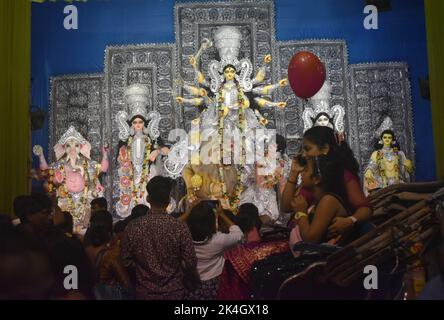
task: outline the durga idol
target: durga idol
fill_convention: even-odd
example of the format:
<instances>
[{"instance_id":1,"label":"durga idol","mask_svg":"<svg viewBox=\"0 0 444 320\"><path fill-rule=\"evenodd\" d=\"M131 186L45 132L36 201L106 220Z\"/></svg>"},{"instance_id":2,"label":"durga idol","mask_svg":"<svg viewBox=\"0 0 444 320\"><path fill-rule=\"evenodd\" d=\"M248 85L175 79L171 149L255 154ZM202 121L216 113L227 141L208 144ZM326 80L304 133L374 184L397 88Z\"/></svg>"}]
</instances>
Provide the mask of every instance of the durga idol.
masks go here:
<instances>
[{"instance_id":1,"label":"durga idol","mask_svg":"<svg viewBox=\"0 0 444 320\"><path fill-rule=\"evenodd\" d=\"M198 118L194 119L192 123L194 127L198 127L197 135L213 138L208 140L200 139L198 150L211 149L217 159L216 163L205 164L202 158L196 162L191 155L191 163L186 161L173 167L172 163L187 158L177 156L186 153L188 146L184 144L177 144L172 148L166 168L172 174L179 175L185 167L183 174L189 198L218 198L222 203L224 207L235 210L239 203L246 179L243 173L245 166L250 164L246 157L257 149L258 132L265 131L266 127L268 120L261 114L260 109L264 107L286 108L286 102L274 102L267 99L275 90L288 84L287 79L283 79L274 84L260 84L264 82L267 68L267 64L271 63L271 55L264 56L264 65L258 71L256 76L252 76L253 68L252 62L247 58L238 59L242 35L237 27L229 26L221 26L214 33L214 44L217 49L221 60L212 60L208 66L208 73L210 80L206 78L198 68L199 55L213 45L212 41L205 39L197 53L190 57L189 61L195 72L195 86L188 84L182 85L188 97L177 96L176 100L177 104L199 107L204 109ZM226 146L238 145L238 157L233 164ZM191 131L190 141L198 140Z\"/></svg>"}]
</instances>

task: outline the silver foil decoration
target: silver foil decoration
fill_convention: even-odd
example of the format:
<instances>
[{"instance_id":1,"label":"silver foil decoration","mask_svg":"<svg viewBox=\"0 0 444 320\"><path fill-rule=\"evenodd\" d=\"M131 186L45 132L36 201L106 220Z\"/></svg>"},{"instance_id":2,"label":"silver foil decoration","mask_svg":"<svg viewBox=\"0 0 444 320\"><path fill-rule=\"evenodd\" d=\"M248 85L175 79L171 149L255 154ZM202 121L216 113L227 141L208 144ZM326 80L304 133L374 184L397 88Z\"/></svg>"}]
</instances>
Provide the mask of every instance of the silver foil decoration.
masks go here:
<instances>
[{"instance_id":1,"label":"silver foil decoration","mask_svg":"<svg viewBox=\"0 0 444 320\"><path fill-rule=\"evenodd\" d=\"M412 162L415 163L415 145L413 135L413 117L411 97L411 91L408 68L407 64L402 62L389 62L385 63L371 63L350 65L350 75L352 98L351 102L354 107L355 115L359 129L355 134L355 138L358 142L358 150L354 149L355 154L362 168L367 167L371 154L374 150L374 143L378 141L375 137L375 133L385 118L390 117L393 122L393 130L401 149Z\"/></svg>"},{"instance_id":2,"label":"silver foil decoration","mask_svg":"<svg viewBox=\"0 0 444 320\"><path fill-rule=\"evenodd\" d=\"M104 122L106 111L104 107L103 94L104 83L103 80L103 74L73 74L69 75L52 76L50 80L50 96L49 119L49 150L52 150L57 141L68 129L71 125L75 127L85 139L91 143L91 159L101 159L101 148L110 140L106 135L107 130ZM49 163L55 161L53 152L48 152Z\"/></svg>"},{"instance_id":3,"label":"silver foil decoration","mask_svg":"<svg viewBox=\"0 0 444 320\"><path fill-rule=\"evenodd\" d=\"M124 93L127 87L132 84L142 84L148 88L149 104L149 111L156 111L160 114L161 118L156 117L151 119L152 124L148 128L155 137L159 135L166 141L169 133L173 128L179 127L178 116L179 109L173 104L173 84L176 64L173 44L139 44L141 45L108 46L105 51L105 80L106 88L104 100L107 112L106 117L106 126L110 131L111 158L116 159L119 136L119 128L115 121L117 113L122 110L130 114L130 110L126 109ZM108 200L111 203L117 203L119 196L119 185L118 170L116 161L111 161L109 178L112 194ZM158 132L153 126L158 125Z\"/></svg>"},{"instance_id":4,"label":"silver foil decoration","mask_svg":"<svg viewBox=\"0 0 444 320\"><path fill-rule=\"evenodd\" d=\"M236 1L176 3L174 8L176 44L178 63L179 78L190 84L194 81L194 70L188 62L191 55L196 53L204 39L214 39L214 33L220 26L228 25L238 27L242 35L238 58L240 62L244 57L252 61L252 75L256 73L263 64L263 58L268 54L272 54L275 37L275 27L274 23L275 13L273 1L258 1ZM219 60L217 56L217 49L214 44L200 56L198 69L208 76L212 72L208 70L211 60ZM187 107L180 112L181 122L186 131L190 131L191 121L198 116L197 108ZM275 108L267 108L262 110L269 121L268 127L275 128ZM277 80L272 73L267 73L264 83L273 83ZM181 88L177 87L175 96L183 96ZM215 88L218 83L214 83Z\"/></svg>"},{"instance_id":5,"label":"silver foil decoration","mask_svg":"<svg viewBox=\"0 0 444 320\"><path fill-rule=\"evenodd\" d=\"M357 142L353 138L357 132L356 119L353 115L352 108L349 103L348 80L348 59L347 46L344 40L305 40L301 41L276 42L275 50L273 62L275 66L276 78L286 78L289 63L294 54L300 51L308 51L313 53L319 57L321 61L325 64L327 72L327 79L331 86L330 106L341 105L345 111L345 118L344 125L347 139L354 151L357 150ZM290 86L278 91L276 101L283 101L287 102L287 107L279 112L277 122L277 129L287 140L287 154L294 154L299 150L304 127L302 115L303 111L307 108L312 108L312 103L308 100L306 101L295 96Z\"/></svg>"}]
</instances>

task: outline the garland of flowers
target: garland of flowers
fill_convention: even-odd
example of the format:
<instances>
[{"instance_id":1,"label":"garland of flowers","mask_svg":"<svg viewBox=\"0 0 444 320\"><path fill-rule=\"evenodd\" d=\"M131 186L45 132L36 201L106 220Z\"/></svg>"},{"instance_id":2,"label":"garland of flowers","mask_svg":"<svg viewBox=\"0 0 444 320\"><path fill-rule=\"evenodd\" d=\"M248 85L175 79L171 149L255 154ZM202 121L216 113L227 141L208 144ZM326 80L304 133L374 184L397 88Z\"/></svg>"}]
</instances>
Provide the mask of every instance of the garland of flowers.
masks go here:
<instances>
[{"instance_id":1,"label":"garland of flowers","mask_svg":"<svg viewBox=\"0 0 444 320\"><path fill-rule=\"evenodd\" d=\"M48 184L47 188L47 192L51 194L53 193L55 189L54 182L54 170L52 169L48 169L43 172L42 176L46 179Z\"/></svg>"},{"instance_id":2,"label":"garland of flowers","mask_svg":"<svg viewBox=\"0 0 444 320\"><path fill-rule=\"evenodd\" d=\"M380 176L386 178L387 176L385 170L382 165L382 162L384 158L384 154L383 150L378 150L377 155L377 163ZM395 148L391 147L393 153L394 153L393 157L398 160L398 164L396 164L394 165L394 169L396 174L399 175L399 157L397 148Z\"/></svg>"},{"instance_id":3,"label":"garland of flowers","mask_svg":"<svg viewBox=\"0 0 444 320\"><path fill-rule=\"evenodd\" d=\"M274 171L272 175L267 175L264 179L264 183L263 181L262 187L269 189L270 189L279 184L282 177L284 173L283 172L285 164L285 160L279 157L278 162L278 168Z\"/></svg>"},{"instance_id":4,"label":"garland of flowers","mask_svg":"<svg viewBox=\"0 0 444 320\"><path fill-rule=\"evenodd\" d=\"M224 98L223 86L221 86L219 90L219 142L221 157L221 162L219 166L219 178L222 185L223 198L227 201L232 212L237 212L239 201L240 203L240 196L243 190L241 166L237 166L236 171L236 182L234 188L234 195L232 196L228 195L226 184L224 178L223 154L224 154L223 144L224 144L223 138L224 132L224 119L228 111L228 107L223 104ZM241 150L241 165L245 164L245 143L243 137L246 125L244 110L244 106L245 100L244 95L239 83L236 84L238 95L238 102L239 106L238 110L239 122L239 128L241 131L241 139L242 143Z\"/></svg>"},{"instance_id":5,"label":"garland of flowers","mask_svg":"<svg viewBox=\"0 0 444 320\"><path fill-rule=\"evenodd\" d=\"M131 166L129 178L131 182L131 189L132 195L136 205L139 204L138 199L139 193L143 200L145 194L145 190L140 190L148 176L150 167L149 163L150 161L151 141L148 136L145 136L145 147L144 158L142 166L142 170L141 179L137 187L134 182L134 173L133 166ZM128 141L128 159L131 159L131 154L133 138L131 136Z\"/></svg>"},{"instance_id":6,"label":"garland of flowers","mask_svg":"<svg viewBox=\"0 0 444 320\"><path fill-rule=\"evenodd\" d=\"M66 183L59 185L57 190L58 195L62 198L67 198L68 204L68 210L72 215L76 222L80 217L81 213L77 212L75 203L72 197L72 194L68 191ZM89 177L88 164L85 158L82 165L85 173L85 186L81 197L81 201L84 207L86 207L88 203L88 196L90 176ZM62 175L65 176L65 168L62 164L59 169ZM53 175L50 179L50 190L54 190L53 179Z\"/></svg>"}]
</instances>

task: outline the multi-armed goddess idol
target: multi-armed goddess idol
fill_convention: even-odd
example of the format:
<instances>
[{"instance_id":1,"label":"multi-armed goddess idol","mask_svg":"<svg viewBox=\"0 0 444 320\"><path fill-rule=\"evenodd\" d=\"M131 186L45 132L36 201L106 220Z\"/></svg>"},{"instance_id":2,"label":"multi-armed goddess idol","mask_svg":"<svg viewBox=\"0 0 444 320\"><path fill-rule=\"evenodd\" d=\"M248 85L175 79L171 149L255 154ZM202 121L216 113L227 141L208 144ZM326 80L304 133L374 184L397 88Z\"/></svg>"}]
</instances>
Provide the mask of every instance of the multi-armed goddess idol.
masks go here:
<instances>
[{"instance_id":1,"label":"multi-armed goddess idol","mask_svg":"<svg viewBox=\"0 0 444 320\"><path fill-rule=\"evenodd\" d=\"M281 79L279 83L253 87L263 82L266 74L266 66L261 67L256 76L252 78L253 67L249 58L237 59L241 43L241 32L233 26L222 26L215 32L214 41L220 57L220 61L212 60L208 67L210 82L198 69L197 64L202 51L212 46L212 42L205 39L197 54L189 58L195 72L195 83L199 86L183 85L184 90L193 98L176 97L177 103L191 105L198 107L206 107L199 117L192 122L193 127L198 129L190 132L190 141L194 146L196 141L199 149L212 150L212 156L218 159L217 163L208 164L202 163L202 156L208 155L195 153L201 159L191 159L191 165L188 161L188 157L181 157L190 149L187 143L176 144L171 151L165 167L172 174L180 174L186 165L183 175L186 184L188 197L209 198L220 199L227 208L235 209L239 203L246 176L243 173L246 163L246 153L254 152L256 145L258 129L265 129L268 121L262 116L257 107L253 109L253 104L259 107L277 107L282 108L286 107L286 102L272 102L262 96L271 94L276 88L287 85L287 79ZM240 148L238 160L232 160L233 156L231 146L240 144ZM271 55L264 57L265 65L271 61Z\"/></svg>"}]
</instances>

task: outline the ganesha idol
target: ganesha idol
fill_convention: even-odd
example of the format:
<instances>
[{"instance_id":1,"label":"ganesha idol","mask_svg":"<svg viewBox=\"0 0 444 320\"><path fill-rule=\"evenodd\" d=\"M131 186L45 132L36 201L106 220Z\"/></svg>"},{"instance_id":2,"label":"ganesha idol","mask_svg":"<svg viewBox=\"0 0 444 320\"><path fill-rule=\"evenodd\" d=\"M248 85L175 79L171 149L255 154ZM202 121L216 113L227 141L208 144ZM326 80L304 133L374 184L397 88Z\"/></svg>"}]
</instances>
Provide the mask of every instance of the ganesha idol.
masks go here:
<instances>
[{"instance_id":1,"label":"ganesha idol","mask_svg":"<svg viewBox=\"0 0 444 320\"><path fill-rule=\"evenodd\" d=\"M90 214L90 203L94 198L103 197L104 189L99 180L99 174L107 172L109 164L108 159L107 149L103 147L102 152L103 157L100 164L90 159L91 144L71 125L54 147L55 157L56 161L48 166L41 147L37 145L33 147L33 152L39 159L41 175L46 179L46 188L48 193L55 194L58 200L58 205L62 211L69 211L73 217L74 225L75 230L79 230L87 227Z\"/></svg>"}]
</instances>

